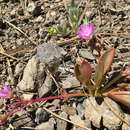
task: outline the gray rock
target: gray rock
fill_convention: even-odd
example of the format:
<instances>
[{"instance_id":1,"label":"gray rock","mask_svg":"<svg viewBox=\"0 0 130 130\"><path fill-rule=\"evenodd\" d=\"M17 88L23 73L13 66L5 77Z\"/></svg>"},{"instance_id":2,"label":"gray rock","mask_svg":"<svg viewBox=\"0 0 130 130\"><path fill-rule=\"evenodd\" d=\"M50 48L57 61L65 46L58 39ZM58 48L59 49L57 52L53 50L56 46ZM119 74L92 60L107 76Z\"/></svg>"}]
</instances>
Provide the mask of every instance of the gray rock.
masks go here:
<instances>
[{"instance_id":1,"label":"gray rock","mask_svg":"<svg viewBox=\"0 0 130 130\"><path fill-rule=\"evenodd\" d=\"M41 86L44 80L44 76L45 72L44 71L44 66L45 68L44 64L40 63L38 59L34 56L32 59L30 59L24 70L24 72L22 80L19 82L18 86L20 90L25 91L33 91L38 88L35 88Z\"/></svg>"},{"instance_id":2,"label":"gray rock","mask_svg":"<svg viewBox=\"0 0 130 130\"><path fill-rule=\"evenodd\" d=\"M57 130L66 130L67 126L67 122L63 120L59 119L56 120L57 124ZM60 117L62 117L66 119L67 119L67 115L68 116L65 112L61 112L63 113L60 113Z\"/></svg>"},{"instance_id":3,"label":"gray rock","mask_svg":"<svg viewBox=\"0 0 130 130\"><path fill-rule=\"evenodd\" d=\"M53 61L57 61L55 60L58 59L62 57L62 56L66 54L66 53L63 48L59 47L54 43L53 42L52 40L51 42L45 43L41 45L37 46L37 52L36 56L40 61L41 62L45 63L49 63Z\"/></svg>"},{"instance_id":4,"label":"gray rock","mask_svg":"<svg viewBox=\"0 0 130 130\"><path fill-rule=\"evenodd\" d=\"M16 76L23 71L24 67L24 64L22 63L18 63L15 68L14 76Z\"/></svg>"},{"instance_id":5,"label":"gray rock","mask_svg":"<svg viewBox=\"0 0 130 130\"><path fill-rule=\"evenodd\" d=\"M38 93L40 98L44 96L50 92L52 88L52 81L53 81L51 77L48 75L45 80L41 88L38 89Z\"/></svg>"},{"instance_id":6,"label":"gray rock","mask_svg":"<svg viewBox=\"0 0 130 130\"><path fill-rule=\"evenodd\" d=\"M29 2L27 9L28 12L33 12L35 8L35 6L34 2Z\"/></svg>"},{"instance_id":7,"label":"gray rock","mask_svg":"<svg viewBox=\"0 0 130 130\"><path fill-rule=\"evenodd\" d=\"M13 123L11 124L13 125L15 129L22 127L20 126L25 127L30 127L34 126L35 123L34 122L26 113L26 112L22 110L23 111L19 111L16 113L17 117L17 118L12 119Z\"/></svg>"},{"instance_id":8,"label":"gray rock","mask_svg":"<svg viewBox=\"0 0 130 130\"><path fill-rule=\"evenodd\" d=\"M28 94L24 94L21 96L25 99L23 100L28 100L32 99L32 98L34 95L34 93L30 93Z\"/></svg>"},{"instance_id":9,"label":"gray rock","mask_svg":"<svg viewBox=\"0 0 130 130\"><path fill-rule=\"evenodd\" d=\"M62 80L62 86L64 89L76 87L80 86L80 83L76 78L72 76L68 76L63 82Z\"/></svg>"},{"instance_id":10,"label":"gray rock","mask_svg":"<svg viewBox=\"0 0 130 130\"><path fill-rule=\"evenodd\" d=\"M95 58L92 54L88 49L81 49L80 48L79 53L83 58L91 59L89 60L94 60Z\"/></svg>"},{"instance_id":11,"label":"gray rock","mask_svg":"<svg viewBox=\"0 0 130 130\"><path fill-rule=\"evenodd\" d=\"M44 122L48 120L49 119L49 115L46 111L41 108L38 108L36 112L36 116L35 121L38 125L39 124L42 122Z\"/></svg>"},{"instance_id":12,"label":"gray rock","mask_svg":"<svg viewBox=\"0 0 130 130\"><path fill-rule=\"evenodd\" d=\"M123 123L122 128L122 130L130 130L130 126L129 126L125 123ZM130 125L130 115L129 114L125 114L125 121L127 121Z\"/></svg>"},{"instance_id":13,"label":"gray rock","mask_svg":"<svg viewBox=\"0 0 130 130\"><path fill-rule=\"evenodd\" d=\"M79 103L78 104L76 108L79 116L82 118L85 112L85 106L84 108L83 104Z\"/></svg>"},{"instance_id":14,"label":"gray rock","mask_svg":"<svg viewBox=\"0 0 130 130\"><path fill-rule=\"evenodd\" d=\"M49 118L51 119L47 122L42 123L34 128L37 130L54 130L54 128L55 122L53 118Z\"/></svg>"},{"instance_id":15,"label":"gray rock","mask_svg":"<svg viewBox=\"0 0 130 130\"><path fill-rule=\"evenodd\" d=\"M69 116L70 120L73 121L73 122L79 124L77 125L81 125L85 127L86 127L86 125L84 121L84 120L81 119L80 116L75 114L76 115L73 115ZM72 130L83 130L85 129L75 126L74 126Z\"/></svg>"},{"instance_id":16,"label":"gray rock","mask_svg":"<svg viewBox=\"0 0 130 130\"><path fill-rule=\"evenodd\" d=\"M76 109L73 107L69 107L71 106L64 105L62 109L63 109L63 111L67 113L69 115L75 115L76 113Z\"/></svg>"},{"instance_id":17,"label":"gray rock","mask_svg":"<svg viewBox=\"0 0 130 130\"><path fill-rule=\"evenodd\" d=\"M114 115L112 111L110 110L109 109L105 104L103 101L100 105L96 102L96 101L94 97L89 97L91 98L86 99L83 104L84 104L85 108L86 108L85 113L85 119L90 121L95 127L100 128L101 118L103 122L103 124L104 126L111 130L114 129L118 129L122 123L120 119ZM119 106L112 100L108 98L105 98L106 101L109 102L109 103L112 107L115 112L122 117L124 116Z\"/></svg>"}]
</instances>

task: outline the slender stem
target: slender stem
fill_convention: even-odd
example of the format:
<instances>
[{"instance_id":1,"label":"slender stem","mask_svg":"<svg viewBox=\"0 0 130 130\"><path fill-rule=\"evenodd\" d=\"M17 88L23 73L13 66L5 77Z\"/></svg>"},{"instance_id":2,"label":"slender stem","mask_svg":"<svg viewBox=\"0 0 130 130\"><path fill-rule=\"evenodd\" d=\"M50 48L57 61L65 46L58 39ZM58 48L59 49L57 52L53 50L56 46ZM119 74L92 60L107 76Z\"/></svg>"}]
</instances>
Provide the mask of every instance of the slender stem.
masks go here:
<instances>
[{"instance_id":1,"label":"slender stem","mask_svg":"<svg viewBox=\"0 0 130 130\"><path fill-rule=\"evenodd\" d=\"M12 106L17 104L21 104L21 100L20 102L16 102L9 104L1 106L3 107L7 107Z\"/></svg>"},{"instance_id":2,"label":"slender stem","mask_svg":"<svg viewBox=\"0 0 130 130\"><path fill-rule=\"evenodd\" d=\"M33 99L29 100L24 103L25 102L17 102L10 104L7 105L10 106L16 104L18 104L7 114L10 116L19 111L25 108L26 108L28 103L38 102L42 101L55 99L60 98L66 98L75 97L86 96L90 96L88 94L80 93L75 93L77 94L71 93L73 94L67 94L56 96L47 97L43 98ZM14 111L18 106L22 105L23 105L23 107L15 111ZM13 111L15 112L12 112Z\"/></svg>"},{"instance_id":3,"label":"slender stem","mask_svg":"<svg viewBox=\"0 0 130 130\"><path fill-rule=\"evenodd\" d=\"M23 107L11 113L10 111L8 114L10 116L14 114L17 112L22 110L28 106L26 105L23 106Z\"/></svg>"},{"instance_id":4,"label":"slender stem","mask_svg":"<svg viewBox=\"0 0 130 130\"><path fill-rule=\"evenodd\" d=\"M73 97L85 96L89 96L86 94L82 93L78 93L76 94L68 94L56 96L46 97L44 98L32 99L26 102L28 102L29 103L42 101L47 100L55 99L59 98L63 98L68 97L68 98Z\"/></svg>"},{"instance_id":5,"label":"slender stem","mask_svg":"<svg viewBox=\"0 0 130 130\"><path fill-rule=\"evenodd\" d=\"M19 106L22 104L16 104L18 105L14 106L14 108L12 108L8 114L9 116L13 114L10 114Z\"/></svg>"}]
</instances>

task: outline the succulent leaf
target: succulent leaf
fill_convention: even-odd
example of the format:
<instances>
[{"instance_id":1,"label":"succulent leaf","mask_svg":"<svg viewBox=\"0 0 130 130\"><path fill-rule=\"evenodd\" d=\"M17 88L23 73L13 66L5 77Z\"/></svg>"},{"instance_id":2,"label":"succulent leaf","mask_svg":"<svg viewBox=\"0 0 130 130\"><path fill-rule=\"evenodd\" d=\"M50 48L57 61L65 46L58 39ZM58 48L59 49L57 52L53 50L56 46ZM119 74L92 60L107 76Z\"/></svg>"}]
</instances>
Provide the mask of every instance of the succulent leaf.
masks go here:
<instances>
[{"instance_id":1,"label":"succulent leaf","mask_svg":"<svg viewBox=\"0 0 130 130\"><path fill-rule=\"evenodd\" d=\"M101 82L104 75L104 64L105 63L101 62L100 63L96 68L94 79L95 85L96 83L95 87L98 88L100 87Z\"/></svg>"},{"instance_id":2,"label":"succulent leaf","mask_svg":"<svg viewBox=\"0 0 130 130\"><path fill-rule=\"evenodd\" d=\"M90 64L85 60L84 59L80 65L79 64L75 64L74 70L76 78L82 83L84 83L88 81L89 80L90 80L92 72L92 70Z\"/></svg>"},{"instance_id":3,"label":"succulent leaf","mask_svg":"<svg viewBox=\"0 0 130 130\"><path fill-rule=\"evenodd\" d=\"M107 50L106 50L103 55L99 58L98 65L97 66L100 66L100 64L105 63L104 64L104 74L109 70L113 60L115 51L115 48L111 48ZM98 68L99 67L97 67L97 68ZM102 63L101 63L101 62L102 62Z\"/></svg>"},{"instance_id":4,"label":"succulent leaf","mask_svg":"<svg viewBox=\"0 0 130 130\"><path fill-rule=\"evenodd\" d=\"M130 91L121 91L117 92L110 92L108 93L108 97L113 99L114 100L115 100L121 103L130 108Z\"/></svg>"}]
</instances>

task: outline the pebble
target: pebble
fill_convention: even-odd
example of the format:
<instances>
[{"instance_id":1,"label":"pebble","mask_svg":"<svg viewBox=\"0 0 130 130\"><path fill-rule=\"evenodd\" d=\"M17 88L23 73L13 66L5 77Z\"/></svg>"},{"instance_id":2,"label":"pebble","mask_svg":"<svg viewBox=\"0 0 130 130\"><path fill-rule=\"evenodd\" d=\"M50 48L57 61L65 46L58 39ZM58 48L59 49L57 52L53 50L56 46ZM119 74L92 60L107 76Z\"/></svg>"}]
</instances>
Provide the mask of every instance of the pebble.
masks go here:
<instances>
[{"instance_id":1,"label":"pebble","mask_svg":"<svg viewBox=\"0 0 130 130\"><path fill-rule=\"evenodd\" d=\"M66 53L63 48L59 47L56 45L56 41L50 41L50 42L42 44L43 45L38 45L37 48L37 52L36 57L41 61L39 62L48 63L52 61L56 61L55 60L60 58L66 54Z\"/></svg>"},{"instance_id":2,"label":"pebble","mask_svg":"<svg viewBox=\"0 0 130 130\"><path fill-rule=\"evenodd\" d=\"M85 120L89 120L95 127L100 128L101 126L100 127L101 123L101 119L103 123L103 126L111 130L114 129L118 129L122 123L122 122L118 117L114 115L112 111L107 107L103 101L104 100L102 100L97 99L96 101L94 97L91 97L89 98L83 101L85 102L83 103L86 110L85 111ZM109 102L109 103L115 112L122 117L124 117L124 116L120 108L117 103L112 100L109 98L105 98L106 101Z\"/></svg>"},{"instance_id":3,"label":"pebble","mask_svg":"<svg viewBox=\"0 0 130 130\"><path fill-rule=\"evenodd\" d=\"M51 77L50 76L46 76L46 78L41 88L38 89L38 93L40 98L43 97L51 91L52 87L52 81L53 81Z\"/></svg>"},{"instance_id":4,"label":"pebble","mask_svg":"<svg viewBox=\"0 0 130 130\"><path fill-rule=\"evenodd\" d=\"M36 130L54 130L54 128L55 122L53 118L50 118L48 122L44 122L35 127Z\"/></svg>"},{"instance_id":5,"label":"pebble","mask_svg":"<svg viewBox=\"0 0 130 130\"><path fill-rule=\"evenodd\" d=\"M18 88L23 91L33 91L39 87L37 86L41 86L43 82L45 77L43 76L45 75L44 68L45 67L44 64L40 63L38 59L34 56L33 55L32 59L30 59L24 70L23 76L22 80L18 83Z\"/></svg>"},{"instance_id":6,"label":"pebble","mask_svg":"<svg viewBox=\"0 0 130 130\"><path fill-rule=\"evenodd\" d=\"M16 76L22 72L24 68L25 67L23 63L18 63L15 68L14 76Z\"/></svg>"},{"instance_id":7,"label":"pebble","mask_svg":"<svg viewBox=\"0 0 130 130\"><path fill-rule=\"evenodd\" d=\"M14 126L15 129L21 128L20 127L22 126L22 127L31 127L34 126L34 121L31 119L31 117L27 115L26 112L22 110L22 111L19 111L16 114L17 115L17 119L15 120L15 117L14 117L14 119L12 119L12 124ZM15 115L14 116L15 116Z\"/></svg>"},{"instance_id":8,"label":"pebble","mask_svg":"<svg viewBox=\"0 0 130 130\"><path fill-rule=\"evenodd\" d=\"M67 128L67 122L63 120L59 119L56 120L57 124L57 130L66 130ZM65 112L61 112L63 113L60 113L60 117L64 117L62 118L67 119L67 115L68 116Z\"/></svg>"},{"instance_id":9,"label":"pebble","mask_svg":"<svg viewBox=\"0 0 130 130\"><path fill-rule=\"evenodd\" d=\"M92 52L89 52L88 49L81 49L80 48L79 53L82 57L87 59L94 60L95 58L92 54Z\"/></svg>"},{"instance_id":10,"label":"pebble","mask_svg":"<svg viewBox=\"0 0 130 130\"><path fill-rule=\"evenodd\" d=\"M77 78L73 76L69 76L64 80L62 82L62 86L64 89L77 87L80 86L80 82L76 79Z\"/></svg>"},{"instance_id":11,"label":"pebble","mask_svg":"<svg viewBox=\"0 0 130 130\"><path fill-rule=\"evenodd\" d=\"M39 124L48 120L49 119L49 115L46 111L41 108L38 108L35 114L36 115L35 120L36 123Z\"/></svg>"},{"instance_id":12,"label":"pebble","mask_svg":"<svg viewBox=\"0 0 130 130\"><path fill-rule=\"evenodd\" d=\"M33 12L35 8L35 6L34 2L30 2L28 5L27 10L29 12Z\"/></svg>"}]
</instances>

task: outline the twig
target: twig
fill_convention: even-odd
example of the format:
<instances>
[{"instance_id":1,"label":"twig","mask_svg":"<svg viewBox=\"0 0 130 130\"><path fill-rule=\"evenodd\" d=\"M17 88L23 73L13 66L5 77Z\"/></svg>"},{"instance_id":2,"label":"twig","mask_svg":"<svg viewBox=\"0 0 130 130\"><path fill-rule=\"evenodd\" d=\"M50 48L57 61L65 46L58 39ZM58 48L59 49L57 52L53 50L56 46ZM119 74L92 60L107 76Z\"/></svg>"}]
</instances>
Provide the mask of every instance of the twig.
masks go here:
<instances>
[{"instance_id":1,"label":"twig","mask_svg":"<svg viewBox=\"0 0 130 130\"><path fill-rule=\"evenodd\" d=\"M104 97L104 102L113 113L115 116L116 116L123 122L129 126L130 126L130 124L120 116L115 112L111 106L106 100Z\"/></svg>"},{"instance_id":2,"label":"twig","mask_svg":"<svg viewBox=\"0 0 130 130\"><path fill-rule=\"evenodd\" d=\"M23 61L22 61L19 59L8 54L1 51L0 50L0 54L4 55L15 60L20 61L25 64L27 63Z\"/></svg>"},{"instance_id":3,"label":"twig","mask_svg":"<svg viewBox=\"0 0 130 130\"><path fill-rule=\"evenodd\" d=\"M57 118L58 118L65 121L70 123L74 125L82 128L86 130L90 130L90 129L83 126L77 123L71 121L62 117L57 114L54 113L48 109L44 107L42 107L43 109L49 113Z\"/></svg>"},{"instance_id":4,"label":"twig","mask_svg":"<svg viewBox=\"0 0 130 130\"><path fill-rule=\"evenodd\" d=\"M35 45L38 45L34 40L30 39L26 33L25 33L20 29L13 24L8 21L4 19L4 23L5 22L11 26L22 34Z\"/></svg>"},{"instance_id":5,"label":"twig","mask_svg":"<svg viewBox=\"0 0 130 130\"><path fill-rule=\"evenodd\" d=\"M57 42L58 45L63 45L67 43L71 43L72 41L80 39L80 37L78 36L74 36L76 37L73 37L70 39L65 40L61 41L62 40L58 41Z\"/></svg>"}]
</instances>

